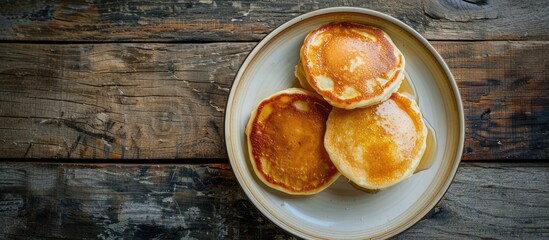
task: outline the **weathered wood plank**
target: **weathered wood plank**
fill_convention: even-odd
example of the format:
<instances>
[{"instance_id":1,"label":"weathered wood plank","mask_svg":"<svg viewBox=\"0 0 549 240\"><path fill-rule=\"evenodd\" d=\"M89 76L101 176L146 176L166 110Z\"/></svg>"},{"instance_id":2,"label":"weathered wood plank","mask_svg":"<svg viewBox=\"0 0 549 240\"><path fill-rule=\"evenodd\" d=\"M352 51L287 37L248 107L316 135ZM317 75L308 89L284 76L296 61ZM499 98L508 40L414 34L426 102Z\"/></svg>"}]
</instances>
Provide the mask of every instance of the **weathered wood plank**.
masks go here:
<instances>
[{"instance_id":1,"label":"weathered wood plank","mask_svg":"<svg viewBox=\"0 0 549 240\"><path fill-rule=\"evenodd\" d=\"M549 42L534 42L528 43L514 42L469 43L459 42L433 42L434 46L441 54L451 69L458 83L463 102L466 119L466 138L463 160L521 159L549 159L549 79L548 64L546 59L549 54Z\"/></svg>"},{"instance_id":2,"label":"weathered wood plank","mask_svg":"<svg viewBox=\"0 0 549 240\"><path fill-rule=\"evenodd\" d=\"M230 236L240 236L258 238L283 234L275 226L268 224L242 195L231 171L226 165L195 166L191 165L173 166L130 166L124 165L112 166L70 165L2 164L0 168L0 220L3 224L0 228L0 238L6 239L35 238L73 238L127 239L174 238L220 239ZM258 222L264 224L249 224Z\"/></svg>"},{"instance_id":3,"label":"weathered wood plank","mask_svg":"<svg viewBox=\"0 0 549 240\"><path fill-rule=\"evenodd\" d=\"M0 232L0 238L18 239L35 238L98 238L103 239L122 238L126 239L145 238L233 238L274 239L290 237L263 217L243 195L237 182L228 165L152 165L147 166L115 165L39 164L3 163L0 167ZM460 168L454 182L443 199L426 218L404 233L398 238L461 238L465 237L538 239L549 237L549 187L546 183L549 176L549 163L464 163Z\"/></svg>"},{"instance_id":4,"label":"weathered wood plank","mask_svg":"<svg viewBox=\"0 0 549 240\"><path fill-rule=\"evenodd\" d=\"M230 85L241 62L255 43L220 43L216 44L88 44L84 45L0 44L0 146L1 157L122 158L226 158L223 136L223 112ZM547 42L433 42L450 66L460 87L466 114L465 160L492 159L549 159L549 88L547 84Z\"/></svg>"},{"instance_id":5,"label":"weathered wood plank","mask_svg":"<svg viewBox=\"0 0 549 240\"><path fill-rule=\"evenodd\" d=\"M250 43L221 44L156 44L36 45L0 44L0 130L1 152L3 157L148 158L218 158L226 155L222 136L224 109L230 85L239 66L254 44Z\"/></svg>"},{"instance_id":6,"label":"weathered wood plank","mask_svg":"<svg viewBox=\"0 0 549 240\"><path fill-rule=\"evenodd\" d=\"M433 238L438 239L489 238L502 239L537 239L549 237L549 186L546 182L549 178L549 165L545 163L466 163L461 165L453 183L441 202L429 213L425 219L398 237L400 239L406 239L410 238L423 239Z\"/></svg>"},{"instance_id":7,"label":"weathered wood plank","mask_svg":"<svg viewBox=\"0 0 549 240\"><path fill-rule=\"evenodd\" d=\"M286 1L282 2L262 1L190 1L186 0L153 2L135 0L121 1L85 1L40 0L42 1L4 1L0 10L0 40L50 41L254 41L260 39L276 27L301 14L322 8L338 6L352 6L368 8L386 13L403 21L417 30L431 40L549 40L549 7L545 1L515 1L511 0L499 1L444 0L432 1L428 0L370 1Z\"/></svg>"}]
</instances>

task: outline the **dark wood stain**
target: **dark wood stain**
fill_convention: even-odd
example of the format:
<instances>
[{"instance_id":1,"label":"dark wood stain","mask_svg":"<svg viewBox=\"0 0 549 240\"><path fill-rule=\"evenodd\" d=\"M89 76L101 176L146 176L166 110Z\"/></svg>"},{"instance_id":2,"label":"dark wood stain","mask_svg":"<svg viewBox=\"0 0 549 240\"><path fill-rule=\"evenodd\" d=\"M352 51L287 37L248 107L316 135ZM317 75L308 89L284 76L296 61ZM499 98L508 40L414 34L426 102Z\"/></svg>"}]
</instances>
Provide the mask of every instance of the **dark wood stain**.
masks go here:
<instances>
[{"instance_id":1,"label":"dark wood stain","mask_svg":"<svg viewBox=\"0 0 549 240\"><path fill-rule=\"evenodd\" d=\"M0 238L126 238L137 239L194 237L199 239L240 238L287 238L291 237L264 218L243 195L229 166L224 164L210 165L99 165L57 164L28 164L15 163L0 165L0 219L4 224L0 228ZM539 238L544 236L546 224L549 220L548 203L545 197L549 191L546 180L549 176L548 163L538 163L536 169L527 163L463 163L445 198L420 222L396 238L461 238L466 228L467 236L504 238L509 236L519 238Z\"/></svg>"},{"instance_id":2,"label":"dark wood stain","mask_svg":"<svg viewBox=\"0 0 549 240\"><path fill-rule=\"evenodd\" d=\"M240 41L257 41L281 24L299 15L322 8L340 6L351 6L367 8L387 13L401 20L414 28L431 40L525 40L547 40L549 35L548 17L544 1L471 1L451 0L429 1L419 0L407 1L403 0L378 2L362 1L357 2L339 1L295 1L282 3L267 1L198 1L164 2L160 4L138 0L122 1L77 2L73 1L49 1L44 0L21 3L11 1L3 5L0 15L4 17L0 29L0 40L48 41L142 41L169 42L178 41L195 42ZM528 15L528 20L523 19Z\"/></svg>"},{"instance_id":3,"label":"dark wood stain","mask_svg":"<svg viewBox=\"0 0 549 240\"><path fill-rule=\"evenodd\" d=\"M490 42L490 44L459 42L449 44L442 42L433 42L435 47L445 59L458 83L463 102L466 119L466 148L463 155L463 160L522 159L549 159L549 85L546 84L547 78L544 56L547 55L547 42Z\"/></svg>"}]
</instances>

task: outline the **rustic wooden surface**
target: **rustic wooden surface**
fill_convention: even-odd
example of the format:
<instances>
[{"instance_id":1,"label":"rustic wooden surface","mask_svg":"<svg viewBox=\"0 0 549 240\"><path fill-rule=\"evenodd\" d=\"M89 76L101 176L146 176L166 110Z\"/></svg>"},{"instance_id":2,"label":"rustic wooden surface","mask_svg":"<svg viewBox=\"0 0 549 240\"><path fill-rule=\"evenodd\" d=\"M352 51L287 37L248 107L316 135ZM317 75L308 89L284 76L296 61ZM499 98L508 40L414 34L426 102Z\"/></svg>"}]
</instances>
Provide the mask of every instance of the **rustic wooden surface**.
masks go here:
<instances>
[{"instance_id":1,"label":"rustic wooden surface","mask_svg":"<svg viewBox=\"0 0 549 240\"><path fill-rule=\"evenodd\" d=\"M7 1L0 3L0 158L18 158L0 163L0 239L86 238L115 239L181 238L186 239L288 239L293 238L265 219L244 196L227 162L223 138L223 120L225 103L231 83L242 61L259 40L282 23L306 12L332 6L350 6L365 7L392 15L414 28L429 40L450 66L460 88L466 119L466 133L463 160L455 180L441 202L420 222L397 237L402 239L449 238L503 238L540 239L549 238L549 87L548 75L549 5L546 1L431 0L393 1L249 1L181 0L150 3L138 0L116 1Z\"/></svg>"},{"instance_id":2,"label":"rustic wooden surface","mask_svg":"<svg viewBox=\"0 0 549 240\"><path fill-rule=\"evenodd\" d=\"M64 44L59 45L43 44L10 44L0 44L0 69L0 82L2 86L0 98L0 125L9 126L0 128L0 137L5 141L0 147L5 157L114 158L226 158L223 136L223 122L225 103L234 76L244 58L253 47L254 43L174 44Z\"/></svg>"},{"instance_id":3,"label":"rustic wooden surface","mask_svg":"<svg viewBox=\"0 0 549 240\"><path fill-rule=\"evenodd\" d=\"M1 151L5 157L110 158L227 158L223 141L223 117L228 91L239 66L255 43L167 44L138 43L108 44L23 44L3 43L0 47L0 79L2 86L0 98L0 127ZM447 61L458 83L463 99L466 121L464 160L529 159L548 159L549 153L549 86L546 72L549 42L504 42L500 41L466 42L436 42L432 43Z\"/></svg>"},{"instance_id":4,"label":"rustic wooden surface","mask_svg":"<svg viewBox=\"0 0 549 240\"><path fill-rule=\"evenodd\" d=\"M4 223L0 228L0 238L7 239L34 238L80 238L84 236L103 239L123 238L128 239L173 238L202 239L206 238L259 239L285 239L290 237L263 217L243 195L231 170L227 164L207 165L97 165L59 164L27 164L16 163L0 165L0 221ZM421 222L397 237L402 239L449 238L510 238L539 239L549 237L549 201L548 195L549 163L463 163L452 185L442 201Z\"/></svg>"},{"instance_id":5,"label":"rustic wooden surface","mask_svg":"<svg viewBox=\"0 0 549 240\"><path fill-rule=\"evenodd\" d=\"M508 0L491 1L485 0L438 0L358 1L332 1L328 0L310 1L217 1L210 0L149 2L137 0L119 1L58 1L50 0L24 1L8 0L0 9L0 39L9 40L42 41L150 41L158 42L175 41L197 42L212 41L258 41L276 27L301 14L322 8L338 6L351 6L368 8L386 13L403 21L431 40L549 40L549 30L546 26L549 19L549 6L546 1Z\"/></svg>"}]
</instances>

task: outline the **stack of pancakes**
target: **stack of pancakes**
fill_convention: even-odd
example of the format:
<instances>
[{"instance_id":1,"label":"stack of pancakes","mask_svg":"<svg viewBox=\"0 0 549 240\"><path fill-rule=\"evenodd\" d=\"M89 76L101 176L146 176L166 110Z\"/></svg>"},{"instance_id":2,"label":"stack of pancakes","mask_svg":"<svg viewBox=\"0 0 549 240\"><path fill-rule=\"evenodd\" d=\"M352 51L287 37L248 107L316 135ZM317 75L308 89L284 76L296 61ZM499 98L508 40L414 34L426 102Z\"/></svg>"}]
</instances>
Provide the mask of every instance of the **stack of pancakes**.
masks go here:
<instances>
[{"instance_id":1,"label":"stack of pancakes","mask_svg":"<svg viewBox=\"0 0 549 240\"><path fill-rule=\"evenodd\" d=\"M256 175L268 186L290 194L314 194L326 188L342 173L353 185L366 190L375 190L387 188L411 176L419 164L426 147L427 130L417 104L414 100L396 92L404 77L405 58L385 32L375 27L343 22L328 24L315 29L305 38L300 54L300 62L295 68L295 74L304 89L293 88L279 92L263 100L252 114L246 132L251 162Z\"/></svg>"}]
</instances>

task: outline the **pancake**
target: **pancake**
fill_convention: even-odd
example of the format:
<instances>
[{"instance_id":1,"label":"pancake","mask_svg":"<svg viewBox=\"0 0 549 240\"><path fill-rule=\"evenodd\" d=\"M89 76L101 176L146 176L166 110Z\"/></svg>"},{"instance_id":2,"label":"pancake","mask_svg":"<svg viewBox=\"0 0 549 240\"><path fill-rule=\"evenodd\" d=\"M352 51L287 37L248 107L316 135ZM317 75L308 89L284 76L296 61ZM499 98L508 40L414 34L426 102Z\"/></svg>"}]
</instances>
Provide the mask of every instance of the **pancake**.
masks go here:
<instances>
[{"instance_id":1,"label":"pancake","mask_svg":"<svg viewBox=\"0 0 549 240\"><path fill-rule=\"evenodd\" d=\"M254 171L260 180L268 186L289 194L300 195L308 195L320 192L334 182L340 174L329 158L324 146L324 137L326 122L332 107L319 96L315 94L299 88L292 88L277 93L261 101L249 120L246 131L250 158Z\"/></svg>"},{"instance_id":2,"label":"pancake","mask_svg":"<svg viewBox=\"0 0 549 240\"><path fill-rule=\"evenodd\" d=\"M296 68L296 75L300 82L304 80L320 95L333 106L348 109L371 106L387 99L397 90L403 78L405 62L404 57L400 51L385 32L375 27L345 22L328 24L311 31L305 39L300 52L300 63ZM301 73L305 76L297 76Z\"/></svg>"},{"instance_id":3,"label":"pancake","mask_svg":"<svg viewBox=\"0 0 549 240\"><path fill-rule=\"evenodd\" d=\"M315 89L312 88L307 81L305 74L303 70L302 64L300 61L295 67L295 73L294 73L301 87L309 91L315 92Z\"/></svg>"},{"instance_id":4,"label":"pancake","mask_svg":"<svg viewBox=\"0 0 549 240\"><path fill-rule=\"evenodd\" d=\"M342 174L358 187L373 190L390 187L412 175L420 162L426 148L427 130L418 107L415 101L399 93L394 93L389 99L377 105L349 110L334 108L328 117L325 138L325 147L332 161Z\"/></svg>"}]
</instances>

